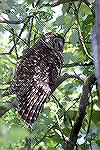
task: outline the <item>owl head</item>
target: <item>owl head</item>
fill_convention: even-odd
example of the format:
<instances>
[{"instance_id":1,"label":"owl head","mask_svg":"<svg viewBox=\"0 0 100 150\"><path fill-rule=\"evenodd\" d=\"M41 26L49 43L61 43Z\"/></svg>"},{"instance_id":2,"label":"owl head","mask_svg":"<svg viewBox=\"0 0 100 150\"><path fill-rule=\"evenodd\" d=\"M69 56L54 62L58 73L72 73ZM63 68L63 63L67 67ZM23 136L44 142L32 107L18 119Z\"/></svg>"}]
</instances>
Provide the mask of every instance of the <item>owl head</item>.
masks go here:
<instances>
[{"instance_id":1,"label":"owl head","mask_svg":"<svg viewBox=\"0 0 100 150\"><path fill-rule=\"evenodd\" d=\"M55 50L63 52L61 51L63 51L64 43L65 42L63 37L59 34L54 32L50 32L46 33L46 34L42 36L42 39L48 47Z\"/></svg>"}]
</instances>

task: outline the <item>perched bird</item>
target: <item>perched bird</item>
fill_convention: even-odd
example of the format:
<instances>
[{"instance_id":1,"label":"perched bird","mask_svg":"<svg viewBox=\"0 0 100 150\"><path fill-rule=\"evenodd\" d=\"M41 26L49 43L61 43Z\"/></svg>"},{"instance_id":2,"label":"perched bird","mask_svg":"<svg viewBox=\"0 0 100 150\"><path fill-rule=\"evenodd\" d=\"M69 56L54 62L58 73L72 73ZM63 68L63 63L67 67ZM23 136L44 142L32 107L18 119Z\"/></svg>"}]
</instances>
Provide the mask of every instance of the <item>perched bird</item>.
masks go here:
<instances>
[{"instance_id":1,"label":"perched bird","mask_svg":"<svg viewBox=\"0 0 100 150\"><path fill-rule=\"evenodd\" d=\"M16 66L14 75L13 80L10 87L10 93L15 93L17 97L19 104L19 113L21 117L26 123L31 124L36 120L40 112L42 111L44 103L49 96L51 92L51 90L55 83L56 79L60 76L60 72L63 62L62 54L64 45L64 38L60 35L54 32L49 32L42 36L27 52L23 55L19 61Z\"/></svg>"}]
</instances>

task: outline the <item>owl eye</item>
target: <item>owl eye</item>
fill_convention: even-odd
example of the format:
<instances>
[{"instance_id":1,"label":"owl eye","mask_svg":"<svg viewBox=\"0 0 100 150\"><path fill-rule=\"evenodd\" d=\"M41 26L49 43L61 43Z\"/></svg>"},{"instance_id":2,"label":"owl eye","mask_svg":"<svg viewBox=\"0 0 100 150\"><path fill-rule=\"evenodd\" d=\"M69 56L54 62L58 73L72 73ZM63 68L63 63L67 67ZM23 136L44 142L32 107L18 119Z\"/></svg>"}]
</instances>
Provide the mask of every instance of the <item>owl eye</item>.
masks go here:
<instances>
[{"instance_id":1,"label":"owl eye","mask_svg":"<svg viewBox=\"0 0 100 150\"><path fill-rule=\"evenodd\" d=\"M56 43L58 43L62 40L59 38L55 38L54 41Z\"/></svg>"},{"instance_id":2,"label":"owl eye","mask_svg":"<svg viewBox=\"0 0 100 150\"><path fill-rule=\"evenodd\" d=\"M57 38L53 39L53 47L57 50L62 51L63 47L63 45L64 45L62 40L60 38Z\"/></svg>"}]
</instances>

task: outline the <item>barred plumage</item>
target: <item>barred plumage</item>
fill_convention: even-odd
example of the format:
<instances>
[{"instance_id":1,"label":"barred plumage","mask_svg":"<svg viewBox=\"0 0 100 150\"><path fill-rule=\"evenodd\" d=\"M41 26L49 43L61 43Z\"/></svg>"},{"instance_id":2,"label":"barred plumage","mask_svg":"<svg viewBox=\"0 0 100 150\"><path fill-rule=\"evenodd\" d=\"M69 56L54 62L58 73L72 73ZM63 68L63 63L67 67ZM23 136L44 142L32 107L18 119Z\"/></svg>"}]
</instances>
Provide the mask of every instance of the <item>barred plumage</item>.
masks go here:
<instances>
[{"instance_id":1,"label":"barred plumage","mask_svg":"<svg viewBox=\"0 0 100 150\"><path fill-rule=\"evenodd\" d=\"M58 34L53 32L49 32L42 36L42 38L35 43L33 47L23 56L21 58L16 67L14 77L10 88L10 92L12 93L16 93L18 99L20 103L19 104L19 113L22 118L28 123L30 124L34 122L37 118L40 112L42 111L43 107L44 104L48 96L50 95L52 86L53 86L56 79L60 75L60 71L63 61L61 53L62 53L64 44L64 40L62 36Z\"/></svg>"}]
</instances>

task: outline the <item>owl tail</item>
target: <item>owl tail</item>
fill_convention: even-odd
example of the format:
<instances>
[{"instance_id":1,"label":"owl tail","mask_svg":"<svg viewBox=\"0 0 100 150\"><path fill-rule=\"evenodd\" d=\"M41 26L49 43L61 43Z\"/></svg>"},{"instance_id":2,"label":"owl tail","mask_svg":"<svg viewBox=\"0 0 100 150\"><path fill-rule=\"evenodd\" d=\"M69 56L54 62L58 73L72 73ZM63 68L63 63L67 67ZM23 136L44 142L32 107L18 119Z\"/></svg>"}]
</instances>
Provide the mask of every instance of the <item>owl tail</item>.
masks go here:
<instances>
[{"instance_id":1,"label":"owl tail","mask_svg":"<svg viewBox=\"0 0 100 150\"><path fill-rule=\"evenodd\" d=\"M47 85L45 90L44 88L46 87L39 87L39 89L37 89L33 88L29 94L26 94L26 95L21 102L19 106L20 108L19 113L22 119L29 124L31 124L38 118L39 114L42 110L45 102L50 93L50 89L48 85Z\"/></svg>"}]
</instances>

